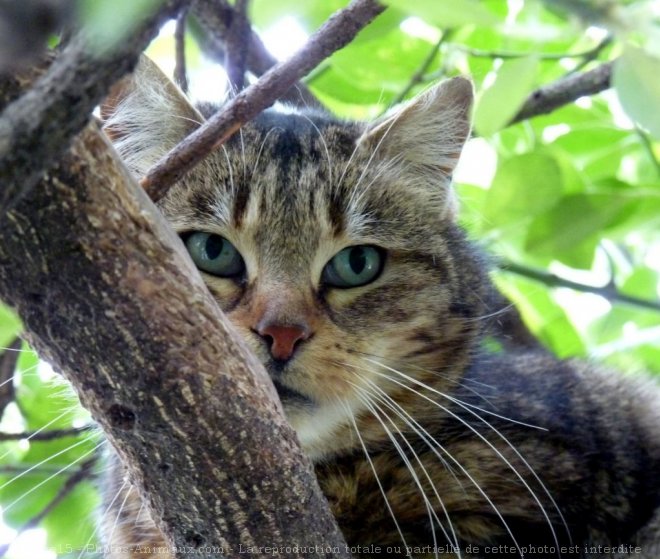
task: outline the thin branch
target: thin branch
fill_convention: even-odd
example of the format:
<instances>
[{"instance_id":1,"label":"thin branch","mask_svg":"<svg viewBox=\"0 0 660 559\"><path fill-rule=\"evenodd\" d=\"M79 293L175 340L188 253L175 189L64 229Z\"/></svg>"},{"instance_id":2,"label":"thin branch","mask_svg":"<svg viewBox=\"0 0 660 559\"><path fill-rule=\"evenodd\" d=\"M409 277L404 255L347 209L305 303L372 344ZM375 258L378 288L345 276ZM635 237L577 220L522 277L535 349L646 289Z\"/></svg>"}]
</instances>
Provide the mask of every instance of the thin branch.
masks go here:
<instances>
[{"instance_id":1,"label":"thin branch","mask_svg":"<svg viewBox=\"0 0 660 559\"><path fill-rule=\"evenodd\" d=\"M563 287L583 292L596 294L601 296L612 302L622 303L647 310L660 312L660 301L656 300L648 300L628 295L617 290L615 286L611 285L601 286L595 286L566 279L553 273L528 267L520 264L508 261L502 261L497 265L501 270L519 275L542 283L550 287Z\"/></svg>"},{"instance_id":2,"label":"thin branch","mask_svg":"<svg viewBox=\"0 0 660 559\"><path fill-rule=\"evenodd\" d=\"M200 43L202 50L221 64L225 63L228 36L234 14L234 8L225 0L194 0L192 4L192 11L204 34ZM247 69L257 77L261 76L278 64L278 60L270 53L255 31L250 28L247 49ZM280 100L304 107L322 107L319 101L302 82L298 81L280 96Z\"/></svg>"},{"instance_id":3,"label":"thin branch","mask_svg":"<svg viewBox=\"0 0 660 559\"><path fill-rule=\"evenodd\" d=\"M17 336L0 355L0 417L7 405L15 399L14 386L12 381L18 360L21 354L20 350L22 345L22 340Z\"/></svg>"},{"instance_id":4,"label":"thin branch","mask_svg":"<svg viewBox=\"0 0 660 559\"><path fill-rule=\"evenodd\" d=\"M35 475L39 476L44 475L64 475L61 465L55 466L49 466L33 464L25 464L20 466L10 465L4 465L0 466L0 475L10 474L8 475L21 474L26 476L31 475Z\"/></svg>"},{"instance_id":5,"label":"thin branch","mask_svg":"<svg viewBox=\"0 0 660 559\"><path fill-rule=\"evenodd\" d=\"M42 78L24 95L7 107L0 118L0 220L4 218L7 209L11 207L36 184L43 172L59 159L69 145L72 137L84 127L93 111L113 83L134 67L140 53L158 31L162 24L180 9L185 0L166 0L157 13L150 15L125 39L119 43L109 52L99 53L98 49L90 48L89 41L83 32L78 34L61 53Z\"/></svg>"},{"instance_id":6,"label":"thin branch","mask_svg":"<svg viewBox=\"0 0 660 559\"><path fill-rule=\"evenodd\" d=\"M655 154L652 142L646 133L640 128L636 124L635 129L637 134L648 156L659 177L660 175L660 161Z\"/></svg>"},{"instance_id":7,"label":"thin branch","mask_svg":"<svg viewBox=\"0 0 660 559\"><path fill-rule=\"evenodd\" d=\"M200 161L209 153L224 142L249 120L271 105L298 80L331 54L351 41L359 31L384 10L384 7L373 0L354 0L348 7L333 14L326 22L309 40L306 46L288 60L274 67L254 84L243 91L226 105L200 128L179 144L151 168L141 182L153 200L159 200L167 191L172 184L178 180L193 166Z\"/></svg>"},{"instance_id":8,"label":"thin branch","mask_svg":"<svg viewBox=\"0 0 660 559\"><path fill-rule=\"evenodd\" d=\"M594 60L606 46L610 44L612 40L612 36L607 36L594 47L585 51L574 53L545 53L523 52L488 50L479 49L460 44L452 44L451 46L473 57L479 58L506 59L516 59L531 56L535 56L541 60L560 60L570 58L579 58L584 59L588 62Z\"/></svg>"},{"instance_id":9,"label":"thin branch","mask_svg":"<svg viewBox=\"0 0 660 559\"><path fill-rule=\"evenodd\" d=\"M248 51L248 47L250 42L251 26L247 16L248 0L236 0L233 15L226 42L226 46L225 69L227 73L231 90L234 95L241 91L244 85Z\"/></svg>"},{"instance_id":10,"label":"thin branch","mask_svg":"<svg viewBox=\"0 0 660 559\"><path fill-rule=\"evenodd\" d=\"M185 38L187 15L188 9L186 6L179 14L176 21L176 26L174 35L175 45L175 57L174 80L176 84L180 87L183 92L188 93L188 83L185 53Z\"/></svg>"},{"instance_id":11,"label":"thin branch","mask_svg":"<svg viewBox=\"0 0 660 559\"><path fill-rule=\"evenodd\" d=\"M50 502L38 513L22 525L17 531L14 541L24 532L37 527L43 520L50 513L69 495L70 495L81 482L95 478L94 468L99 458L98 454L94 454L92 457L83 462L80 466L74 473L70 475ZM4 556L12 543L8 543L0 547L0 557Z\"/></svg>"},{"instance_id":12,"label":"thin branch","mask_svg":"<svg viewBox=\"0 0 660 559\"><path fill-rule=\"evenodd\" d=\"M32 432L12 433L0 432L0 442L16 440L30 440L31 442L42 441L50 441L61 438L77 436L90 431L96 427L93 425L86 425L86 426L74 428Z\"/></svg>"},{"instance_id":13,"label":"thin branch","mask_svg":"<svg viewBox=\"0 0 660 559\"><path fill-rule=\"evenodd\" d=\"M452 32L451 30L446 30L432 48L417 70L412 76L409 82L390 104L391 107L403 101L413 88L424 81L424 77L434 60L442 44L448 39Z\"/></svg>"},{"instance_id":14,"label":"thin branch","mask_svg":"<svg viewBox=\"0 0 660 559\"><path fill-rule=\"evenodd\" d=\"M602 64L593 69L586 72L569 75L554 82L543 86L531 93L516 116L511 121L509 125L543 114L548 113L566 104L573 102L580 97L596 94L610 87L613 61Z\"/></svg>"}]
</instances>

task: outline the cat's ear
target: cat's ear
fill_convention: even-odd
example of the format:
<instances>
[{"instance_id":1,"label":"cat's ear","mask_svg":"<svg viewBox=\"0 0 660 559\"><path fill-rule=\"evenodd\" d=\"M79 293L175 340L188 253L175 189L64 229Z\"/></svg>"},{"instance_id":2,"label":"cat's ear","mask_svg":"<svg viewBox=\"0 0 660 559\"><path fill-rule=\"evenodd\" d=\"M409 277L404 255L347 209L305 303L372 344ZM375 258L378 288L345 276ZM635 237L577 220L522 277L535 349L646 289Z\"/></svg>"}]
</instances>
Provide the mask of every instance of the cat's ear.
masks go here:
<instances>
[{"instance_id":1,"label":"cat's ear","mask_svg":"<svg viewBox=\"0 0 660 559\"><path fill-rule=\"evenodd\" d=\"M110 137L126 165L137 175L141 175L172 148L203 123L204 118L174 83L147 56L142 56L134 72L120 81L114 86L101 106L101 116L106 134Z\"/></svg>"},{"instance_id":2,"label":"cat's ear","mask_svg":"<svg viewBox=\"0 0 660 559\"><path fill-rule=\"evenodd\" d=\"M470 133L470 112L473 100L473 87L471 81L462 77L455 77L427 90L410 101L396 112L372 124L358 142L377 158L385 161L394 169L399 168L402 179L409 179L419 185L427 185L431 188L447 188L464 144ZM454 209L452 194L448 191L445 198L449 209Z\"/></svg>"}]
</instances>

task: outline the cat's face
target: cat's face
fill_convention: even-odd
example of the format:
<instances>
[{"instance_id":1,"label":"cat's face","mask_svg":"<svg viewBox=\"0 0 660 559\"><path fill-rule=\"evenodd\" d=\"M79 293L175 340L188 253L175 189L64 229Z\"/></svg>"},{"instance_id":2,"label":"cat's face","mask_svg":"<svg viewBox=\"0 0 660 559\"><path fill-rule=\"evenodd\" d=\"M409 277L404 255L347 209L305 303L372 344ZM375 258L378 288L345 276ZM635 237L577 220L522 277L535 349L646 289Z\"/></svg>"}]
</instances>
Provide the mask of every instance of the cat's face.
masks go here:
<instances>
[{"instance_id":1,"label":"cat's face","mask_svg":"<svg viewBox=\"0 0 660 559\"><path fill-rule=\"evenodd\" d=\"M355 417L365 438L382 436L382 428L371 427L369 407L391 396L404 408L418 398L413 391L417 382L431 383L443 391L452 385L463 367L482 306L480 295L469 278L479 272L453 224L454 210L448 179L469 129L466 120L472 91L465 81L453 81L378 125L347 124L320 116L267 112L250 124L171 189L159 205L185 243L219 305L270 373L290 420L307 452L314 458L355 446ZM174 122L201 117L179 99L170 108ZM147 156L135 157L134 170L139 174ZM130 134L124 137L124 150L129 150Z\"/></svg>"}]
</instances>

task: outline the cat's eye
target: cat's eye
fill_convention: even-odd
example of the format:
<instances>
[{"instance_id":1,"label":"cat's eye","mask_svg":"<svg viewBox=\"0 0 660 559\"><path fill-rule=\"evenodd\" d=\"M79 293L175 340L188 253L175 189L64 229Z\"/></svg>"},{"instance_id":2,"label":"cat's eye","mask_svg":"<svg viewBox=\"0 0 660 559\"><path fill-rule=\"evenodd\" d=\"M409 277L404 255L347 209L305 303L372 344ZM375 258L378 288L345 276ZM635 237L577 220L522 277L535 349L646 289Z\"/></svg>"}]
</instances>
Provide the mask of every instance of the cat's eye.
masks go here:
<instances>
[{"instance_id":1,"label":"cat's eye","mask_svg":"<svg viewBox=\"0 0 660 559\"><path fill-rule=\"evenodd\" d=\"M236 248L225 238L219 235L205 232L194 232L184 237L184 241L194 263L201 270L214 275L222 277L232 277L241 274L245 268L244 260Z\"/></svg>"},{"instance_id":2,"label":"cat's eye","mask_svg":"<svg viewBox=\"0 0 660 559\"><path fill-rule=\"evenodd\" d=\"M325 284L333 287L348 288L362 286L375 280L382 270L384 262L384 254L382 250L372 246L364 245L347 247L336 254L326 265L322 273L322 280Z\"/></svg>"}]
</instances>

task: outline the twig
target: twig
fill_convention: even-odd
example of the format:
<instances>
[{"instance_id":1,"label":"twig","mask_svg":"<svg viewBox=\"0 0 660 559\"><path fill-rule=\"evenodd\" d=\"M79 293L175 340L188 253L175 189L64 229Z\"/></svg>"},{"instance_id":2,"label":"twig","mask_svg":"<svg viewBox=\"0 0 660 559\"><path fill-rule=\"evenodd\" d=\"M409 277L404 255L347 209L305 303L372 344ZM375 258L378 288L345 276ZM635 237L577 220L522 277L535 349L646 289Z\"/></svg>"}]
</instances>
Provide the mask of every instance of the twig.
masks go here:
<instances>
[{"instance_id":1,"label":"twig","mask_svg":"<svg viewBox=\"0 0 660 559\"><path fill-rule=\"evenodd\" d=\"M509 125L543 114L548 113L583 96L592 95L602 91L610 87L613 61L602 64L593 69L586 72L569 75L534 91L527 99L518 113L511 121Z\"/></svg>"},{"instance_id":2,"label":"twig","mask_svg":"<svg viewBox=\"0 0 660 559\"><path fill-rule=\"evenodd\" d=\"M574 53L543 53L485 50L469 47L465 45L455 44L451 46L473 57L484 58L516 59L534 55L541 60L559 60L569 58L584 58L587 62L591 61L612 41L612 37L609 36L592 48L585 51Z\"/></svg>"},{"instance_id":3,"label":"twig","mask_svg":"<svg viewBox=\"0 0 660 559\"><path fill-rule=\"evenodd\" d=\"M157 13L151 15L126 38L108 52L100 54L89 46L89 42L83 33L78 34L62 52L42 78L26 93L6 108L0 120L0 221L7 215L7 209L14 206L19 199L36 184L43 172L61 157L74 135L80 131L88 121L92 112L112 85L135 65L139 55L164 22L179 10L185 0L166 0Z\"/></svg>"},{"instance_id":4,"label":"twig","mask_svg":"<svg viewBox=\"0 0 660 559\"><path fill-rule=\"evenodd\" d=\"M68 478L53 498L41 511L31 518L17 530L14 540L21 534L26 531L37 527L45 517L53 511L76 487L81 482L95 477L93 470L98 460L98 455L94 454L92 457L82 463L78 469L71 475ZM3 557L11 544L5 544L0 549L0 557Z\"/></svg>"},{"instance_id":5,"label":"twig","mask_svg":"<svg viewBox=\"0 0 660 559\"><path fill-rule=\"evenodd\" d=\"M188 83L185 54L185 33L188 8L186 7L178 14L174 36L175 44L175 57L174 80L184 93L188 93Z\"/></svg>"},{"instance_id":6,"label":"twig","mask_svg":"<svg viewBox=\"0 0 660 559\"><path fill-rule=\"evenodd\" d=\"M171 185L212 150L223 143L246 122L274 103L276 99L322 60L351 41L356 34L385 8L373 0L354 0L348 7L333 14L326 22L309 40L306 46L287 61L277 65L251 86L244 90L201 127L173 149L150 169L141 183L153 200L159 200L167 191Z\"/></svg>"},{"instance_id":7,"label":"twig","mask_svg":"<svg viewBox=\"0 0 660 559\"><path fill-rule=\"evenodd\" d=\"M451 30L448 30L443 33L441 37L429 52L427 56L417 70L412 76L410 80L404 88L389 105L393 106L403 101L413 88L424 80L424 77L436 56L442 44L448 39L452 32Z\"/></svg>"},{"instance_id":8,"label":"twig","mask_svg":"<svg viewBox=\"0 0 660 559\"><path fill-rule=\"evenodd\" d=\"M22 474L23 476L36 475L40 476L44 475L48 476L53 475L59 476L65 474L62 471L62 466L42 466L26 464L21 466L5 465L0 466L0 475L7 475Z\"/></svg>"},{"instance_id":9,"label":"twig","mask_svg":"<svg viewBox=\"0 0 660 559\"><path fill-rule=\"evenodd\" d=\"M223 65L226 57L226 45L229 31L234 14L233 7L225 0L195 0L192 4L192 11L198 23L205 35L200 42L201 48L210 56ZM278 61L268 50L254 30L250 28L247 49L247 69L257 77L261 76L277 65ZM304 107L321 107L319 101L302 82L297 82L280 96L280 100Z\"/></svg>"},{"instance_id":10,"label":"twig","mask_svg":"<svg viewBox=\"0 0 660 559\"><path fill-rule=\"evenodd\" d=\"M0 356L0 417L7 405L15 399L14 388L13 384L11 380L13 378L18 360L21 354L20 350L23 341L17 336L3 352Z\"/></svg>"},{"instance_id":11,"label":"twig","mask_svg":"<svg viewBox=\"0 0 660 559\"><path fill-rule=\"evenodd\" d=\"M32 432L12 433L0 432L0 442L26 439L32 442L41 441L50 441L60 438L76 436L89 431L95 428L93 425L86 425L86 426L74 428Z\"/></svg>"},{"instance_id":12,"label":"twig","mask_svg":"<svg viewBox=\"0 0 660 559\"><path fill-rule=\"evenodd\" d=\"M226 42L225 69L227 73L231 90L234 95L241 91L244 85L248 51L248 47L250 39L251 26L247 16L248 0L236 0L234 11Z\"/></svg>"},{"instance_id":13,"label":"twig","mask_svg":"<svg viewBox=\"0 0 660 559\"><path fill-rule=\"evenodd\" d=\"M643 299L625 294L620 292L613 285L599 286L595 286L581 283L566 279L553 273L528 267L520 264L508 261L502 261L497 265L501 270L529 278L542 283L550 287L564 287L578 291L596 294L601 296L611 301L626 304L653 311L660 311L660 301Z\"/></svg>"},{"instance_id":14,"label":"twig","mask_svg":"<svg viewBox=\"0 0 660 559\"><path fill-rule=\"evenodd\" d=\"M659 177L660 175L660 161L655 154L652 143L647 134L641 129L636 124L635 129L637 134L646 152Z\"/></svg>"}]
</instances>

